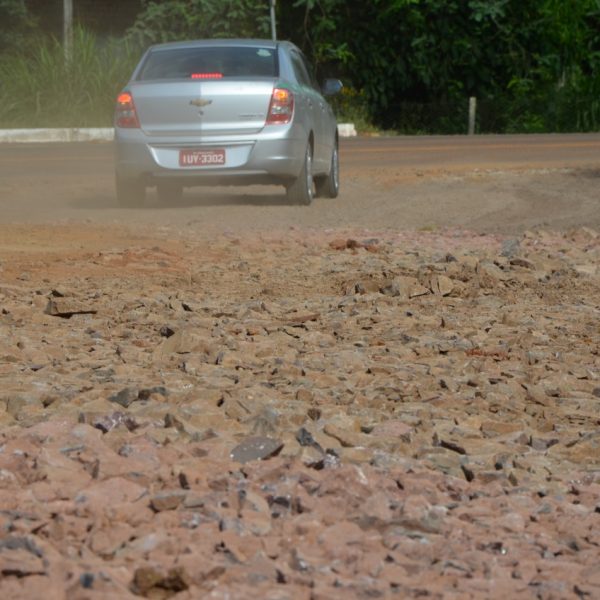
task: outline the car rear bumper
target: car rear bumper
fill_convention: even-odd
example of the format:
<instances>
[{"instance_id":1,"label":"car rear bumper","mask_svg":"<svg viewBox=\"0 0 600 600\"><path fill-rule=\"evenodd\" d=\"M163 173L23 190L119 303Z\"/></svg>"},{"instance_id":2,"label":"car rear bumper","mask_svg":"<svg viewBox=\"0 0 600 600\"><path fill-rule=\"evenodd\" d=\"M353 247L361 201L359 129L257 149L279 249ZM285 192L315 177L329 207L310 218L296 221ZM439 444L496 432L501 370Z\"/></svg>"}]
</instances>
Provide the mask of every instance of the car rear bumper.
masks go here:
<instances>
[{"instance_id":1,"label":"car rear bumper","mask_svg":"<svg viewBox=\"0 0 600 600\"><path fill-rule=\"evenodd\" d=\"M116 153L116 172L121 177L129 179L142 179L148 186L164 180L178 181L184 186L207 185L244 185L252 183L271 183L284 185L298 176L302 167L305 153L306 137L302 135L291 135L294 131L291 127L283 130L268 127L259 136L230 138L168 138L147 136L141 129L115 129ZM181 149L225 150L225 164L216 166L180 166L179 157Z\"/></svg>"}]
</instances>

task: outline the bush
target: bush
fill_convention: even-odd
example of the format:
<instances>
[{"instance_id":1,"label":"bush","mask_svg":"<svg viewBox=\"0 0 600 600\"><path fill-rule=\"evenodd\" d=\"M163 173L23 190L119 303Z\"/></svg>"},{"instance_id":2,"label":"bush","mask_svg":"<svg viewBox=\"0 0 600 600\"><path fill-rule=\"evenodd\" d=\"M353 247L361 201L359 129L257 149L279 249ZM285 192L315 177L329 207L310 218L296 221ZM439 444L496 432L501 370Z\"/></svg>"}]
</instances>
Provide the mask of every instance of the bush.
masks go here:
<instances>
[{"instance_id":1,"label":"bush","mask_svg":"<svg viewBox=\"0 0 600 600\"><path fill-rule=\"evenodd\" d=\"M111 125L115 99L119 91L126 82L139 58L139 53L126 43L113 40L100 40L94 35L80 28L75 28L72 59L66 62L62 43L55 38L43 39L21 52L5 55L0 60L0 127L82 127Z\"/></svg>"},{"instance_id":2,"label":"bush","mask_svg":"<svg viewBox=\"0 0 600 600\"><path fill-rule=\"evenodd\" d=\"M330 101L339 123L354 123L358 132L369 132L375 130L371 117L365 93L350 86L345 86L339 94L331 98Z\"/></svg>"}]
</instances>

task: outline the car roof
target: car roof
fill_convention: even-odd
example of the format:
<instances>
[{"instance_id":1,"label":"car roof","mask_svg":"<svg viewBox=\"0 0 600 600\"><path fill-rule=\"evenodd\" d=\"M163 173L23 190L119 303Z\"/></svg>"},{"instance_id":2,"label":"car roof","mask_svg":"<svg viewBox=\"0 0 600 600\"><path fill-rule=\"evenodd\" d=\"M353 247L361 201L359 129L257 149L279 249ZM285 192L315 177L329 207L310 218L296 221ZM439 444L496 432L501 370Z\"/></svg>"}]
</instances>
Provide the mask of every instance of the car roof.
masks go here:
<instances>
[{"instance_id":1,"label":"car roof","mask_svg":"<svg viewBox=\"0 0 600 600\"><path fill-rule=\"evenodd\" d=\"M275 41L267 39L216 38L214 39L206 39L171 42L152 45L148 50L157 51L184 48L207 47L220 47L224 46L235 47L257 47L274 49L280 44L288 46L292 46L291 42L285 42Z\"/></svg>"}]
</instances>

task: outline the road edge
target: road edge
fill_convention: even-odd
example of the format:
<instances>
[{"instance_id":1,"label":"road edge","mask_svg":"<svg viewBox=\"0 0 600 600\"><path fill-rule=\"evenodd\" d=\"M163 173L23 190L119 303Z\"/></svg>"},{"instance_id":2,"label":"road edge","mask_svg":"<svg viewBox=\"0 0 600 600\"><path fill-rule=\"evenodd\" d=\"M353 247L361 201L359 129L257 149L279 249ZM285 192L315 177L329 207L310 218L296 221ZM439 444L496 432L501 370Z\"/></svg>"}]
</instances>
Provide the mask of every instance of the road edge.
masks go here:
<instances>
[{"instance_id":1,"label":"road edge","mask_svg":"<svg viewBox=\"0 0 600 600\"><path fill-rule=\"evenodd\" d=\"M64 142L105 141L112 141L114 136L114 132L113 128L40 128L36 129L8 129L0 130L0 143Z\"/></svg>"},{"instance_id":2,"label":"road edge","mask_svg":"<svg viewBox=\"0 0 600 600\"><path fill-rule=\"evenodd\" d=\"M0 143L34 143L67 142L112 141L114 138L114 128L39 128L37 129L0 129ZM355 127L353 123L340 123L338 126L338 133L340 137L353 137L357 135Z\"/></svg>"}]
</instances>

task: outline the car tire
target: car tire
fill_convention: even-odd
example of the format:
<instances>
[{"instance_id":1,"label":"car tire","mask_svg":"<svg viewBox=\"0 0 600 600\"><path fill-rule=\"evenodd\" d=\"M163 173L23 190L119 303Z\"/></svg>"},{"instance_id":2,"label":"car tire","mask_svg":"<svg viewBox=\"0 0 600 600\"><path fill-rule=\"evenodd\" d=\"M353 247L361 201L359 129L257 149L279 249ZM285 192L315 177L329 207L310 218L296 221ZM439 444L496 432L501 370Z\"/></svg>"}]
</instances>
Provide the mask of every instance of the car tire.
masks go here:
<instances>
[{"instance_id":1,"label":"car tire","mask_svg":"<svg viewBox=\"0 0 600 600\"><path fill-rule=\"evenodd\" d=\"M145 202L145 197L146 193L144 183L135 179L128 179L118 175L116 177L116 192L118 204L122 207L131 208L138 208L143 206Z\"/></svg>"},{"instance_id":2,"label":"car tire","mask_svg":"<svg viewBox=\"0 0 600 600\"><path fill-rule=\"evenodd\" d=\"M336 198L339 194L340 183L339 182L339 151L337 139L336 140L332 152L329 174L322 177L315 179L316 191L318 197Z\"/></svg>"},{"instance_id":3,"label":"car tire","mask_svg":"<svg viewBox=\"0 0 600 600\"><path fill-rule=\"evenodd\" d=\"M157 194L159 203L165 205L176 205L180 203L183 195L183 186L179 184L171 182L163 182L157 184Z\"/></svg>"},{"instance_id":4,"label":"car tire","mask_svg":"<svg viewBox=\"0 0 600 600\"><path fill-rule=\"evenodd\" d=\"M302 168L300 173L296 179L287 187L287 199L290 204L303 205L310 205L314 195L314 185L312 173L312 145L308 143Z\"/></svg>"}]
</instances>

